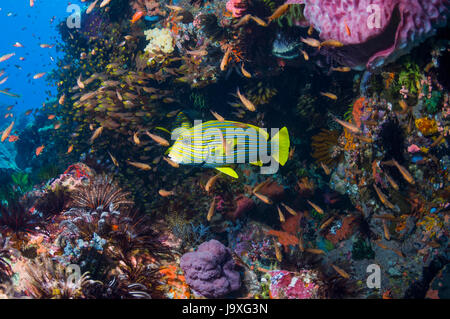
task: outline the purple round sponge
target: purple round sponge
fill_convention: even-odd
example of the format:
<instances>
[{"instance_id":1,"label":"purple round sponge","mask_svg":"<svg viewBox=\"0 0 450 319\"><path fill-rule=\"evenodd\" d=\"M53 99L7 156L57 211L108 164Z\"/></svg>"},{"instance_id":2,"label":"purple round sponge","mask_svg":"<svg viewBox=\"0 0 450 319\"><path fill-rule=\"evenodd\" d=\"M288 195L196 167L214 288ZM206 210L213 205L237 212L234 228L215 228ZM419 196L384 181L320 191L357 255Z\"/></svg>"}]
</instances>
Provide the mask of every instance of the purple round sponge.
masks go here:
<instances>
[{"instance_id":1,"label":"purple round sponge","mask_svg":"<svg viewBox=\"0 0 450 319\"><path fill-rule=\"evenodd\" d=\"M234 270L234 261L232 258L230 250L217 240L210 240L199 245L197 251L184 254L181 258L180 265L184 272L187 284L196 292L201 295L210 298L217 298L222 297L233 291L240 289L240 273Z\"/></svg>"}]
</instances>

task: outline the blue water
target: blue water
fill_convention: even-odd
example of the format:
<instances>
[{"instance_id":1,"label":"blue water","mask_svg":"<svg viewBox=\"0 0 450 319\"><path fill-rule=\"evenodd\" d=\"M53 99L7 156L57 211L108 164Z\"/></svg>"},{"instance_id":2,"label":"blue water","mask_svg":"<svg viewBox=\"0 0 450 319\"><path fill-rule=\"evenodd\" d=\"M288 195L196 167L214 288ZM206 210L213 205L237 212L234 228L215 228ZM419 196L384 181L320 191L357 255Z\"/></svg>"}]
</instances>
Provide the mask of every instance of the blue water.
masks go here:
<instances>
[{"instance_id":1,"label":"blue water","mask_svg":"<svg viewBox=\"0 0 450 319\"><path fill-rule=\"evenodd\" d=\"M36 0L34 7L30 7L29 0L0 0L0 30L2 30L2 39L0 43L0 56L13 52L17 54L5 62L0 63L0 69L5 69L5 73L0 80L8 76L8 80L0 86L0 90L10 89L10 92L20 95L19 99L0 94L0 123L5 124L4 114L9 113L5 108L15 104L15 106L11 111L16 118L29 109L34 109L42 107L43 103L56 96L56 88L55 83L48 83L45 76L39 79L32 79L35 74L43 72L50 72L57 69L57 61L61 54L57 52L56 43L60 40L56 28L61 21L65 21L69 15L66 11L68 3L81 4L81 1L51 0ZM52 48L41 48L40 44L56 45ZM20 42L24 47L19 49L13 46L16 42ZM20 57L26 58L21 62Z\"/></svg>"}]
</instances>

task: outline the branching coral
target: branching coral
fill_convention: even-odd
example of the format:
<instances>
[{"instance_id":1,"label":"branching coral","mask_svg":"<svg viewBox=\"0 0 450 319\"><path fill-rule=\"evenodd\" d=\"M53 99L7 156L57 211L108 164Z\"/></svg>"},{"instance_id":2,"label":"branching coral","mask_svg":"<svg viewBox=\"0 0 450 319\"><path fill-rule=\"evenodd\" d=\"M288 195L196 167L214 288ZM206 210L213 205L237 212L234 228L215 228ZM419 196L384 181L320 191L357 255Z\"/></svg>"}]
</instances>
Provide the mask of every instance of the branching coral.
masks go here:
<instances>
[{"instance_id":1,"label":"branching coral","mask_svg":"<svg viewBox=\"0 0 450 319\"><path fill-rule=\"evenodd\" d=\"M132 201L128 200L129 193L124 191L106 175L98 176L90 181L90 184L86 186L79 186L71 195L74 207L84 208L94 210L100 207L100 209L109 208L111 204L115 207L128 206L133 205Z\"/></svg>"}]
</instances>

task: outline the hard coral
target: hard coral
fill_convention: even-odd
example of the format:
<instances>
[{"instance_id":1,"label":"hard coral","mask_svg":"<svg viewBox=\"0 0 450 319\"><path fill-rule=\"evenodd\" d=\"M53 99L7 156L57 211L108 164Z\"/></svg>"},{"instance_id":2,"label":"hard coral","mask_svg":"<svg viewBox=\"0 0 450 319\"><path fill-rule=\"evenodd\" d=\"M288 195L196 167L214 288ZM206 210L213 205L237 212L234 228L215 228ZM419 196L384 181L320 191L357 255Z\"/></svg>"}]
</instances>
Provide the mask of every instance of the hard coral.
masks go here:
<instances>
[{"instance_id":1,"label":"hard coral","mask_svg":"<svg viewBox=\"0 0 450 319\"><path fill-rule=\"evenodd\" d=\"M198 293L203 296L211 298L215 298L222 297L240 288L240 276L238 272L234 270L234 261L231 255L232 251L216 240L211 240L201 244L197 251L184 254L181 258L180 262L180 266L185 273L186 281L191 288Z\"/></svg>"}]
</instances>

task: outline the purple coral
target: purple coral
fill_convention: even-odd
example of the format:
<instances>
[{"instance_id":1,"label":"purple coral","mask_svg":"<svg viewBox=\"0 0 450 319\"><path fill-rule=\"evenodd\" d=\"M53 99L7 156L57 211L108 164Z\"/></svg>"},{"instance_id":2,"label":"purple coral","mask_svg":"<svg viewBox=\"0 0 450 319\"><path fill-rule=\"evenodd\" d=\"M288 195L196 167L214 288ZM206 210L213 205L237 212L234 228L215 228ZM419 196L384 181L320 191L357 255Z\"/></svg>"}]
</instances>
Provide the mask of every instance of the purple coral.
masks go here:
<instances>
[{"instance_id":1,"label":"purple coral","mask_svg":"<svg viewBox=\"0 0 450 319\"><path fill-rule=\"evenodd\" d=\"M366 64L367 68L373 68L384 64L407 52L413 47L419 44L427 38L435 34L435 26L445 24L449 8L449 0L318 0L289 0L285 3L300 4L305 3L304 16L319 32L321 40L333 39L344 43L344 47L324 51L335 57L339 62L353 67Z\"/></svg>"},{"instance_id":2,"label":"purple coral","mask_svg":"<svg viewBox=\"0 0 450 319\"><path fill-rule=\"evenodd\" d=\"M231 251L217 240L210 240L199 245L198 250L194 252L190 252L185 254L181 257L180 266L184 271L187 284L196 292L201 295L210 298L215 298L222 297L240 288L240 273L234 270L234 261L231 255Z\"/></svg>"}]
</instances>

